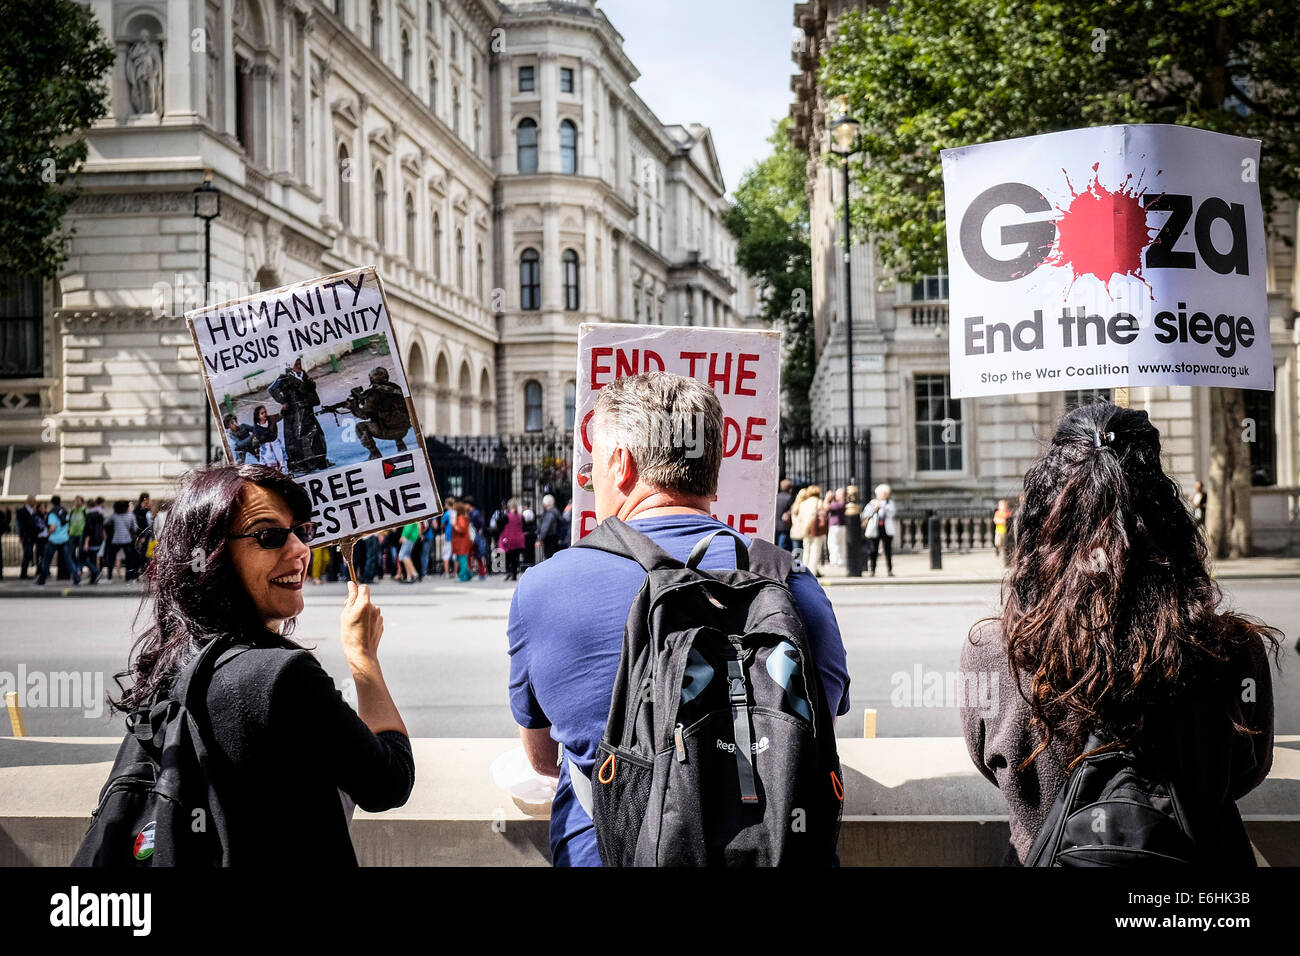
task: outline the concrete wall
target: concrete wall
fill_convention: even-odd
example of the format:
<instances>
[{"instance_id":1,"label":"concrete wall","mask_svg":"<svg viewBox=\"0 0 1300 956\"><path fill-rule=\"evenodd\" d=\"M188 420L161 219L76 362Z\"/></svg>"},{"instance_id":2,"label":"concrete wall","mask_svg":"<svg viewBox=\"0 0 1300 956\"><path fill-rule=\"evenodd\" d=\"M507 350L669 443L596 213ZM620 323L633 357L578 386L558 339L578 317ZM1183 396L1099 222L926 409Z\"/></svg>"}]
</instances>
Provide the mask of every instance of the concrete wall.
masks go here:
<instances>
[{"instance_id":1,"label":"concrete wall","mask_svg":"<svg viewBox=\"0 0 1300 956\"><path fill-rule=\"evenodd\" d=\"M998 791L974 770L961 738L839 739L847 799L838 852L845 866L952 865L999 865L1006 854L1008 835L1005 806ZM351 829L361 864L416 866L450 865L541 866L549 863L548 830L549 806L518 803L491 781L492 760L519 746L515 739L414 739L417 774L415 789L406 806L378 815L358 811ZM66 866L82 838L120 741L110 738L0 738L0 866ZM1261 855L1272 865L1300 865L1300 736L1279 736L1269 780L1239 803L1249 831Z\"/></svg>"}]
</instances>

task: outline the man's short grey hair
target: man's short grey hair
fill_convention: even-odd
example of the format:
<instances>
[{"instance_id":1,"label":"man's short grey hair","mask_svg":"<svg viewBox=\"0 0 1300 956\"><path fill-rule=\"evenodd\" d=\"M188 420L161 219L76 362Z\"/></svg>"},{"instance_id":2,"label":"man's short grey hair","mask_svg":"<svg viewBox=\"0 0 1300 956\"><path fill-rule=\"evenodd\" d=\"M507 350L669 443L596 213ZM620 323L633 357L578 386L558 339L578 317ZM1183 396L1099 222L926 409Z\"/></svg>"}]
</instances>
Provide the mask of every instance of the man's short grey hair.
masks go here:
<instances>
[{"instance_id":1,"label":"man's short grey hair","mask_svg":"<svg viewBox=\"0 0 1300 956\"><path fill-rule=\"evenodd\" d=\"M552 509L555 505L555 498L550 494L545 494L542 499L542 505L544 509Z\"/></svg>"},{"instance_id":2,"label":"man's short grey hair","mask_svg":"<svg viewBox=\"0 0 1300 956\"><path fill-rule=\"evenodd\" d=\"M723 417L720 403L713 389L696 379L667 372L650 372L620 378L601 388L595 407L594 428L599 431L609 450L620 447L628 451L637 464L640 481L652 487L697 496L715 495L723 453Z\"/></svg>"}]
</instances>

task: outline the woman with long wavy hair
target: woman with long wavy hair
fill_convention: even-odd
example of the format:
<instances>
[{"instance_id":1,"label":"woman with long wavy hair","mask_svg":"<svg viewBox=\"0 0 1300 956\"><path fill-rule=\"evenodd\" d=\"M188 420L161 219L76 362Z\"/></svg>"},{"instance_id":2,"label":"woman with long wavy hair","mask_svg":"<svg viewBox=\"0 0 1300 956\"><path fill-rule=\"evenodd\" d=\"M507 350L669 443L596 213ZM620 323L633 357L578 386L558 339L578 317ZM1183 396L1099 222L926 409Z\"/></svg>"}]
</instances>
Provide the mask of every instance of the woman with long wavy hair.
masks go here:
<instances>
[{"instance_id":1,"label":"woman with long wavy hair","mask_svg":"<svg viewBox=\"0 0 1300 956\"><path fill-rule=\"evenodd\" d=\"M1178 487L1162 468L1159 433L1145 413L1096 401L1063 416L1047 449L1028 467L1000 616L976 622L962 650L963 686L986 686L992 692L984 703L963 700L961 712L968 748L978 769L1001 790L1008 802L1012 847L1022 863L1055 798L1095 733L1104 744L1091 753L1123 747L1180 784L1206 821L1200 848L1208 860L1241 862L1242 829L1234 802L1266 778L1272 761L1273 705L1267 648L1277 654L1278 632L1261 622L1221 607L1222 595L1207 571L1207 547Z\"/></svg>"},{"instance_id":2,"label":"woman with long wavy hair","mask_svg":"<svg viewBox=\"0 0 1300 956\"><path fill-rule=\"evenodd\" d=\"M341 616L342 647L357 691L354 713L314 655L289 637L304 606L302 587L311 556L311 504L307 493L289 477L265 465L219 466L193 471L183 477L146 574L146 587L136 621L146 618L126 669L116 677L123 694L111 704L122 713L139 712L167 692L186 663L215 641L224 641L208 686L202 726L213 761L208 771L224 812L230 845L224 849L229 865L356 866L342 794L369 812L404 805L414 784L414 761L405 725L384 681L376 654L384 623L365 586L351 584Z\"/></svg>"}]
</instances>

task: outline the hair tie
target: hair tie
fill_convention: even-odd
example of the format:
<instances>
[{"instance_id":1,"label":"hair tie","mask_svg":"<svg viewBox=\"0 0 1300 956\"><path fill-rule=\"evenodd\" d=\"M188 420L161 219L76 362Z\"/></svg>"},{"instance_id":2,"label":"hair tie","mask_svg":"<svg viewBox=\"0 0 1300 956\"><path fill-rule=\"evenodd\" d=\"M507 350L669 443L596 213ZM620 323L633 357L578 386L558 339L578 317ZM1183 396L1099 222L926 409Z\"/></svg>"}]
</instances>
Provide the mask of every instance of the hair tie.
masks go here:
<instances>
[{"instance_id":1,"label":"hair tie","mask_svg":"<svg viewBox=\"0 0 1300 956\"><path fill-rule=\"evenodd\" d=\"M1114 431L1110 431L1103 433L1098 430L1094 430L1095 442L1095 447L1099 449L1103 447L1103 443L1113 444L1115 437Z\"/></svg>"}]
</instances>

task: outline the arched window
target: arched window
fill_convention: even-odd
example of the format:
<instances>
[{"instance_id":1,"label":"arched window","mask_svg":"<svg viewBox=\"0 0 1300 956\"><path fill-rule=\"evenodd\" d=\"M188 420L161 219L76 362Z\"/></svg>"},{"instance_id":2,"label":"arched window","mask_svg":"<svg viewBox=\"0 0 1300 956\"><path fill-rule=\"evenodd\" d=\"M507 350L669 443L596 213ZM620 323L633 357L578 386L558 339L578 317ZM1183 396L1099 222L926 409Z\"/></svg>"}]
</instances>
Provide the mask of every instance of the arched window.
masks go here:
<instances>
[{"instance_id":1,"label":"arched window","mask_svg":"<svg viewBox=\"0 0 1300 956\"><path fill-rule=\"evenodd\" d=\"M524 422L525 432L542 432L543 410L543 392L541 384L535 380L529 380L525 385L524 389L525 407Z\"/></svg>"},{"instance_id":2,"label":"arched window","mask_svg":"<svg viewBox=\"0 0 1300 956\"><path fill-rule=\"evenodd\" d=\"M430 60L428 68L428 103L430 110L436 114L437 108L437 87L438 83L437 72L437 62Z\"/></svg>"},{"instance_id":3,"label":"arched window","mask_svg":"<svg viewBox=\"0 0 1300 956\"><path fill-rule=\"evenodd\" d=\"M570 431L574 430L576 413L576 384L573 380L566 382L564 390L564 411L565 429Z\"/></svg>"},{"instance_id":4,"label":"arched window","mask_svg":"<svg viewBox=\"0 0 1300 956\"><path fill-rule=\"evenodd\" d=\"M566 119L560 123L559 131L560 139L561 171L566 174L575 174L577 170L577 126L571 121Z\"/></svg>"},{"instance_id":5,"label":"arched window","mask_svg":"<svg viewBox=\"0 0 1300 956\"><path fill-rule=\"evenodd\" d=\"M414 263L416 256L416 215L413 195L408 191L405 200L405 230L406 256L410 262Z\"/></svg>"},{"instance_id":6,"label":"arched window","mask_svg":"<svg viewBox=\"0 0 1300 956\"><path fill-rule=\"evenodd\" d=\"M517 126L517 148L518 168L519 174L536 173L538 168L538 143L537 124L532 118L524 118Z\"/></svg>"},{"instance_id":7,"label":"arched window","mask_svg":"<svg viewBox=\"0 0 1300 956\"><path fill-rule=\"evenodd\" d=\"M345 229L351 229L351 194L350 185L353 177L352 164L346 145L340 143L337 156L338 162L338 215L340 222Z\"/></svg>"},{"instance_id":8,"label":"arched window","mask_svg":"<svg viewBox=\"0 0 1300 956\"><path fill-rule=\"evenodd\" d=\"M411 83L411 46L408 32L404 28L401 34L400 49L400 53L401 77L403 84L409 86Z\"/></svg>"},{"instance_id":9,"label":"arched window","mask_svg":"<svg viewBox=\"0 0 1300 956\"><path fill-rule=\"evenodd\" d=\"M476 286L475 293L481 297L484 297L486 291L485 282L485 258L482 243L478 243L476 249Z\"/></svg>"},{"instance_id":10,"label":"arched window","mask_svg":"<svg viewBox=\"0 0 1300 956\"><path fill-rule=\"evenodd\" d=\"M566 310L575 311L580 308L579 285L579 262L577 252L571 249L565 251L562 258L563 268L563 287Z\"/></svg>"},{"instance_id":11,"label":"arched window","mask_svg":"<svg viewBox=\"0 0 1300 956\"><path fill-rule=\"evenodd\" d=\"M522 310L540 310L540 267L539 256L536 250L531 247L523 251L520 261L520 301Z\"/></svg>"},{"instance_id":12,"label":"arched window","mask_svg":"<svg viewBox=\"0 0 1300 956\"><path fill-rule=\"evenodd\" d=\"M462 229L457 228L456 233L456 243L457 269L456 278L457 288L461 291L465 291L465 246Z\"/></svg>"},{"instance_id":13,"label":"arched window","mask_svg":"<svg viewBox=\"0 0 1300 956\"><path fill-rule=\"evenodd\" d=\"M381 248L385 246L387 242L385 214L386 196L382 171L376 170L374 176L374 189L373 193L374 209L375 237Z\"/></svg>"},{"instance_id":14,"label":"arched window","mask_svg":"<svg viewBox=\"0 0 1300 956\"><path fill-rule=\"evenodd\" d=\"M441 281L442 232L439 214L435 211L432 218L433 224L432 269L435 279Z\"/></svg>"},{"instance_id":15,"label":"arched window","mask_svg":"<svg viewBox=\"0 0 1300 956\"><path fill-rule=\"evenodd\" d=\"M380 13L380 6L377 0L372 0L370 10L370 47L373 53L377 56L382 56L380 40L382 29L382 19Z\"/></svg>"}]
</instances>

